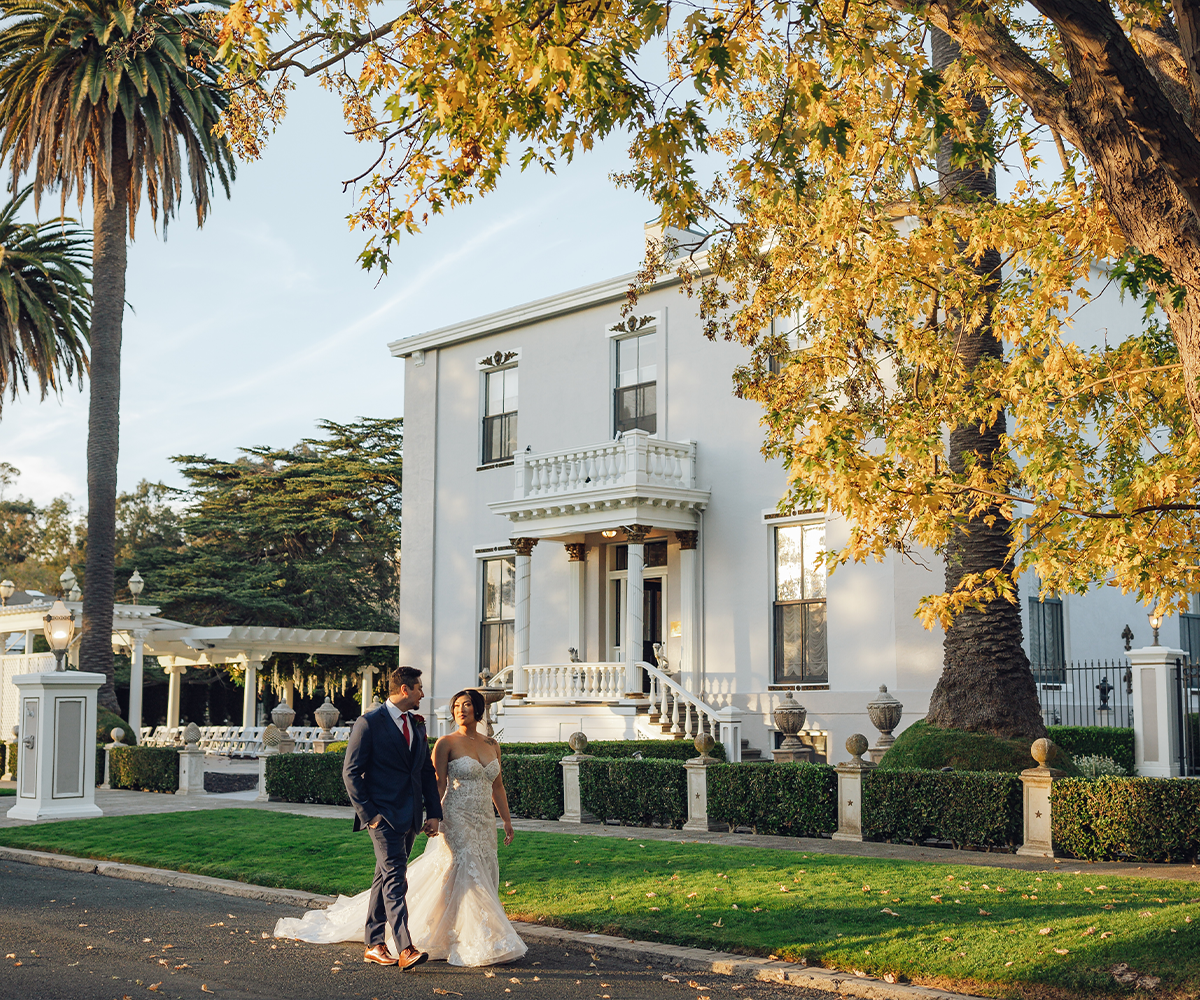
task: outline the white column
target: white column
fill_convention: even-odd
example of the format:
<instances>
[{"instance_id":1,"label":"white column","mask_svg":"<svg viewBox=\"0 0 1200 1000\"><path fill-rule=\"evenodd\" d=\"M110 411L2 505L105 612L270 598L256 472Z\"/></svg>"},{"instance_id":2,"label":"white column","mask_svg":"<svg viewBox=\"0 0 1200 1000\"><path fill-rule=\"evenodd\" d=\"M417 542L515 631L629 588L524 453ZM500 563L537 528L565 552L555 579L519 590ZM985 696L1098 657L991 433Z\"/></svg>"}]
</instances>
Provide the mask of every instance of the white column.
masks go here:
<instances>
[{"instance_id":1,"label":"white column","mask_svg":"<svg viewBox=\"0 0 1200 1000\"><path fill-rule=\"evenodd\" d=\"M538 540L534 538L515 538L510 540L516 553L515 564L515 582L514 661L512 697L517 700L527 695L527 677L525 669L529 662L530 630L531 554Z\"/></svg>"},{"instance_id":2,"label":"white column","mask_svg":"<svg viewBox=\"0 0 1200 1000\"><path fill-rule=\"evenodd\" d=\"M373 676L379 672L379 668L368 664L362 668L360 686L360 710L362 714L366 713L370 707L374 685Z\"/></svg>"},{"instance_id":3,"label":"white column","mask_svg":"<svg viewBox=\"0 0 1200 1000\"><path fill-rule=\"evenodd\" d=\"M565 545L569 560L568 618L567 649L575 649L581 662L587 660L584 644L586 613L585 592L585 567L586 545L582 543L569 543Z\"/></svg>"},{"instance_id":4,"label":"white column","mask_svg":"<svg viewBox=\"0 0 1200 1000\"><path fill-rule=\"evenodd\" d=\"M149 634L149 629L133 629L130 634L133 640L131 652L131 673L129 695L128 721L132 730L130 743L141 743L144 679L144 643Z\"/></svg>"},{"instance_id":5,"label":"white column","mask_svg":"<svg viewBox=\"0 0 1200 1000\"><path fill-rule=\"evenodd\" d=\"M186 671L187 667L175 663L172 658L160 658L160 664L164 660L169 660L163 667L164 671L169 676L167 719L166 725L168 729L175 729L179 728L180 708L180 695L181 675Z\"/></svg>"},{"instance_id":6,"label":"white column","mask_svg":"<svg viewBox=\"0 0 1200 1000\"><path fill-rule=\"evenodd\" d=\"M270 654L262 654L256 653L249 656L246 663L243 708L243 730L254 728L257 720L257 694L258 672L263 662Z\"/></svg>"},{"instance_id":7,"label":"white column","mask_svg":"<svg viewBox=\"0 0 1200 1000\"><path fill-rule=\"evenodd\" d=\"M697 697L701 697L701 685L696 664L696 630L699 619L697 603L699 592L696 577L696 562L698 531L676 531L675 535L680 545L680 622L681 632L680 655L680 681L685 689Z\"/></svg>"},{"instance_id":8,"label":"white column","mask_svg":"<svg viewBox=\"0 0 1200 1000\"><path fill-rule=\"evenodd\" d=\"M642 660L643 640L643 590L644 540L651 528L646 525L635 524L626 526L627 544L626 633L624 638L625 666L625 698L639 698L643 697L641 671L637 664Z\"/></svg>"},{"instance_id":9,"label":"white column","mask_svg":"<svg viewBox=\"0 0 1200 1000\"><path fill-rule=\"evenodd\" d=\"M1188 655L1185 651L1164 646L1155 645L1132 650L1127 653L1133 676L1133 699L1135 742L1135 761L1138 775L1145 777L1178 777L1180 773L1180 749L1177 688L1174 675L1176 659L1187 662Z\"/></svg>"},{"instance_id":10,"label":"white column","mask_svg":"<svg viewBox=\"0 0 1200 1000\"><path fill-rule=\"evenodd\" d=\"M281 694L282 700L290 707L294 709L294 694L295 682L294 677L285 681L284 680Z\"/></svg>"}]
</instances>

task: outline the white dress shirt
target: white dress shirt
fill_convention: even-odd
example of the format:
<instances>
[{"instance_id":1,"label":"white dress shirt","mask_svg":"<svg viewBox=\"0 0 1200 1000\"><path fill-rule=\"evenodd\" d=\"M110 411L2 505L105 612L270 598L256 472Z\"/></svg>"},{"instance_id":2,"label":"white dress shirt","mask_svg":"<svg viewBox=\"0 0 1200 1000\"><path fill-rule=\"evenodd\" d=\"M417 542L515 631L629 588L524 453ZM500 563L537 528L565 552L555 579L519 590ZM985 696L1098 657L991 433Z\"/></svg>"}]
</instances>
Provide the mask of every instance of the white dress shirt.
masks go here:
<instances>
[{"instance_id":1,"label":"white dress shirt","mask_svg":"<svg viewBox=\"0 0 1200 1000\"><path fill-rule=\"evenodd\" d=\"M411 712L406 712L399 709L392 701L388 700L386 703L387 710L403 737L404 733L404 726L401 719L406 719L409 734L407 743L411 750L413 738L415 731L415 725Z\"/></svg>"}]
</instances>

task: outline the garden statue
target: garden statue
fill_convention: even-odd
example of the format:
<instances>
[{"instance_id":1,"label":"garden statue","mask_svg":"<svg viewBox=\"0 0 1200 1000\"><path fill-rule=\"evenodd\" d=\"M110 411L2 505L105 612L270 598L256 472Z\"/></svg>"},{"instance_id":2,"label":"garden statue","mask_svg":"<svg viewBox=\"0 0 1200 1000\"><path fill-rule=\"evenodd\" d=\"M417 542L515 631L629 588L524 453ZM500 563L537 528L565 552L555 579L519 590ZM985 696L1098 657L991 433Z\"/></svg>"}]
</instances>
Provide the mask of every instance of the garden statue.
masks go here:
<instances>
[{"instance_id":1,"label":"garden statue","mask_svg":"<svg viewBox=\"0 0 1200 1000\"><path fill-rule=\"evenodd\" d=\"M775 762L811 762L815 756L812 747L800 740L797 735L804 725L807 715L807 709L793 699L792 691L787 691L782 701L775 707L773 715L776 728L785 736L780 747L772 752Z\"/></svg>"}]
</instances>

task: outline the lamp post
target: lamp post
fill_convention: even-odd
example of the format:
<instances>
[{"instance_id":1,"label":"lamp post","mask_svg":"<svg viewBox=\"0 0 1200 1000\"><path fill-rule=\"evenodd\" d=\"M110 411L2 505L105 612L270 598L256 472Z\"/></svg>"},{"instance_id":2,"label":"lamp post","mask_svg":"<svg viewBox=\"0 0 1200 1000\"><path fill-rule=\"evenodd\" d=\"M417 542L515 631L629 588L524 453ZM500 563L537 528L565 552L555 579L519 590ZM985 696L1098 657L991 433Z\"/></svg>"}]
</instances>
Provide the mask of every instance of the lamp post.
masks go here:
<instances>
[{"instance_id":1,"label":"lamp post","mask_svg":"<svg viewBox=\"0 0 1200 1000\"><path fill-rule=\"evenodd\" d=\"M75 630L74 612L67 609L61 600L57 600L44 618L44 636L56 658L56 672L63 671L63 657L69 646Z\"/></svg>"},{"instance_id":2,"label":"lamp post","mask_svg":"<svg viewBox=\"0 0 1200 1000\"><path fill-rule=\"evenodd\" d=\"M1153 633L1152 646L1159 646L1159 630L1161 626L1163 618L1162 614L1156 611L1148 615L1148 620Z\"/></svg>"},{"instance_id":3,"label":"lamp post","mask_svg":"<svg viewBox=\"0 0 1200 1000\"><path fill-rule=\"evenodd\" d=\"M10 579L5 579L0 582L0 606L6 606L8 599L12 597L16 589L15 584Z\"/></svg>"},{"instance_id":4,"label":"lamp post","mask_svg":"<svg viewBox=\"0 0 1200 1000\"><path fill-rule=\"evenodd\" d=\"M69 564L60 576L59 580L62 595L67 595L76 584L77 579Z\"/></svg>"},{"instance_id":5,"label":"lamp post","mask_svg":"<svg viewBox=\"0 0 1200 1000\"><path fill-rule=\"evenodd\" d=\"M144 587L144 580L140 575L136 567L127 584L129 590L132 595L134 605L138 605L138 598Z\"/></svg>"}]
</instances>

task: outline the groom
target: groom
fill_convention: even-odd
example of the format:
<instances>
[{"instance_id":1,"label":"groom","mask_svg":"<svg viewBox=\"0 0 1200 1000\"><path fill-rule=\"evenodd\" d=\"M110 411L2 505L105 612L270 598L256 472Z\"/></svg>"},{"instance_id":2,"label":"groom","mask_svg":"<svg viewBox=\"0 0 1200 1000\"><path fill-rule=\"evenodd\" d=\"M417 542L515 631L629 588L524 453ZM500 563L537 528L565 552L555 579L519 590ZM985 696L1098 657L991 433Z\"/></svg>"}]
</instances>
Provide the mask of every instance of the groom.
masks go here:
<instances>
[{"instance_id":1,"label":"groom","mask_svg":"<svg viewBox=\"0 0 1200 1000\"><path fill-rule=\"evenodd\" d=\"M368 904L364 961L408 969L427 961L428 955L414 947L408 932L407 885L407 863L418 829L436 837L442 812L423 719L413 712L423 698L421 672L409 666L400 666L389 675L389 698L385 704L358 717L349 738L343 769L343 780L355 812L354 831L368 828L375 850L376 866ZM399 960L392 958L385 941L385 926L390 924L400 953Z\"/></svg>"}]
</instances>

